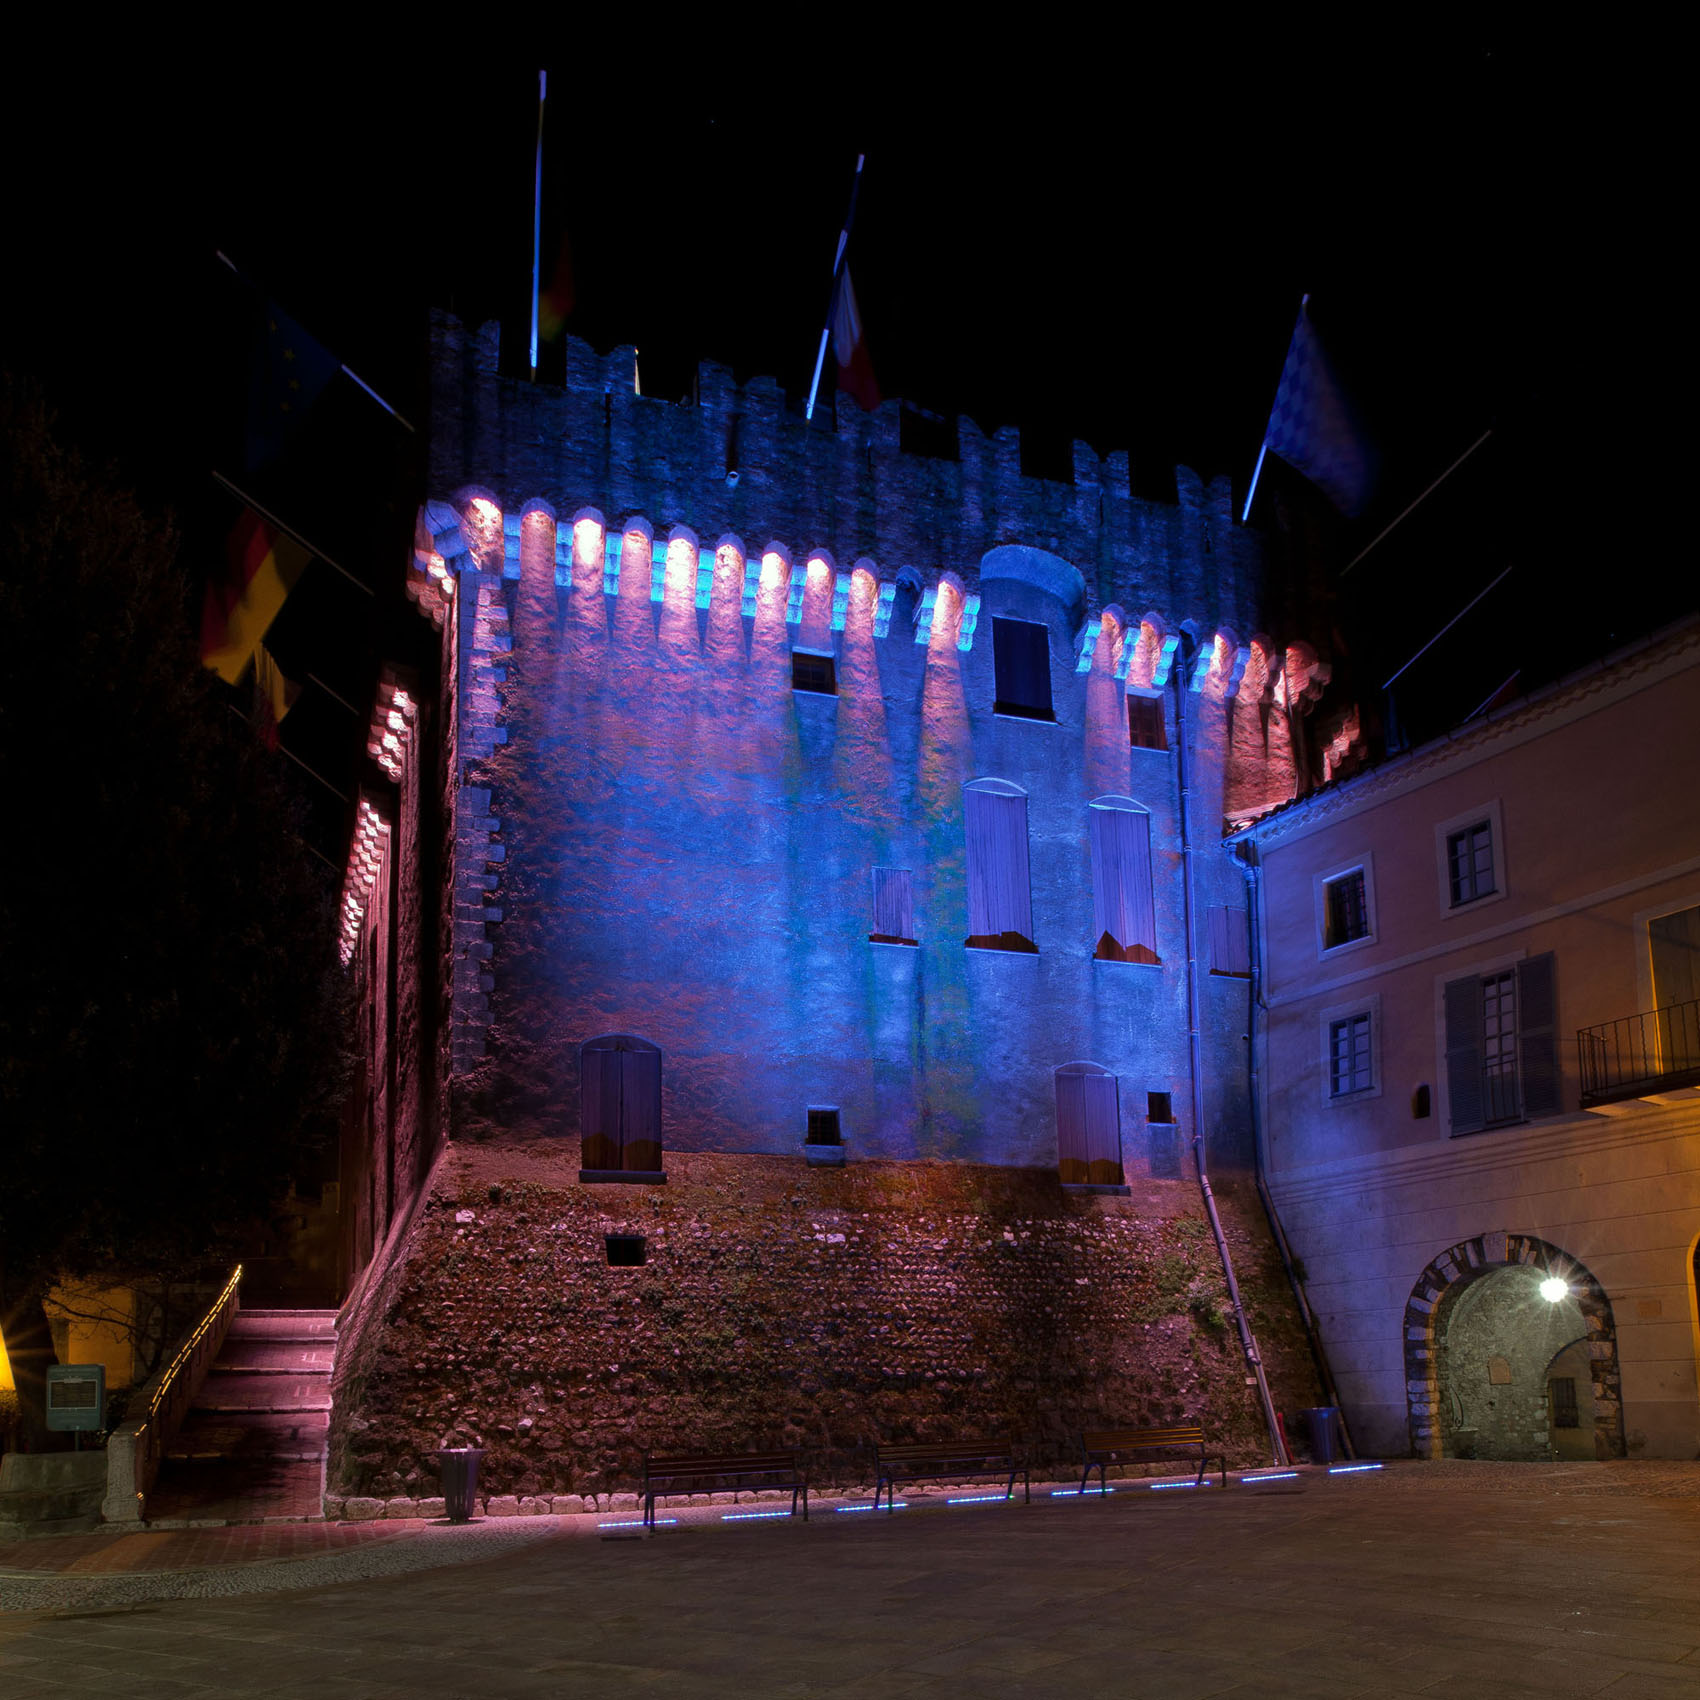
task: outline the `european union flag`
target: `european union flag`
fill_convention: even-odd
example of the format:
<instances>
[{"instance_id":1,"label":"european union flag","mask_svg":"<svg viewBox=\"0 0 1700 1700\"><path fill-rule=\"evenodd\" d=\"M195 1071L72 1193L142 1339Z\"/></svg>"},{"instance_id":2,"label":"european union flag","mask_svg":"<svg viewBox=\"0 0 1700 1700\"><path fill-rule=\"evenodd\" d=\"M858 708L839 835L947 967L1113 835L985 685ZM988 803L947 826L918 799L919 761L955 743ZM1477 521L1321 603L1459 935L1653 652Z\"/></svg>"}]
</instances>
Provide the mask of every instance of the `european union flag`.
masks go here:
<instances>
[{"instance_id":1,"label":"european union flag","mask_svg":"<svg viewBox=\"0 0 1700 1700\"><path fill-rule=\"evenodd\" d=\"M272 303L266 303L262 336L256 349L251 373L247 462L251 470L279 456L321 393L341 369L339 360Z\"/></svg>"},{"instance_id":2,"label":"european union flag","mask_svg":"<svg viewBox=\"0 0 1700 1700\"><path fill-rule=\"evenodd\" d=\"M1354 518L1366 507L1375 482L1376 459L1328 362L1309 317L1307 304L1301 304L1265 436L1263 446L1315 484L1343 514Z\"/></svg>"}]
</instances>

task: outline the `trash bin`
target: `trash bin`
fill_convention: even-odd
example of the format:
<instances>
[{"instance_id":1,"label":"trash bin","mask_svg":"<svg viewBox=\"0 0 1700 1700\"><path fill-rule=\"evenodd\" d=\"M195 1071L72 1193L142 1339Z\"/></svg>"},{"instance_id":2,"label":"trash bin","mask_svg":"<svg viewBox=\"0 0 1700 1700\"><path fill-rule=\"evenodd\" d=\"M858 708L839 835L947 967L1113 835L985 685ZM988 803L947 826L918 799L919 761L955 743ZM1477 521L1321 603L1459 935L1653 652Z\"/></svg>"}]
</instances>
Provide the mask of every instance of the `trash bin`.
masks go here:
<instances>
[{"instance_id":1,"label":"trash bin","mask_svg":"<svg viewBox=\"0 0 1700 1700\"><path fill-rule=\"evenodd\" d=\"M1340 1441L1339 1412L1337 1407L1318 1407L1305 1409L1312 1463L1329 1464L1338 1460L1343 1454Z\"/></svg>"},{"instance_id":2,"label":"trash bin","mask_svg":"<svg viewBox=\"0 0 1700 1700\"><path fill-rule=\"evenodd\" d=\"M482 1449L468 1448L453 1448L439 1451L441 1482L447 1518L451 1523L464 1523L471 1520L475 1503L479 1461L483 1454Z\"/></svg>"}]
</instances>

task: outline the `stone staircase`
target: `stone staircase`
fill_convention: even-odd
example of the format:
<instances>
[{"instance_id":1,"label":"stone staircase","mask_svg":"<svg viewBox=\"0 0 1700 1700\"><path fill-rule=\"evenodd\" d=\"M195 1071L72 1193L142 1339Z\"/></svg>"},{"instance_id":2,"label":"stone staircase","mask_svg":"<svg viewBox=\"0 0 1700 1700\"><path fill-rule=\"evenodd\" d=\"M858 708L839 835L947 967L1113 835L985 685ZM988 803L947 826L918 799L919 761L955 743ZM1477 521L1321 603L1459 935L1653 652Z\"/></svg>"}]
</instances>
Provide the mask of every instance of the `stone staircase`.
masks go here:
<instances>
[{"instance_id":1,"label":"stone staircase","mask_svg":"<svg viewBox=\"0 0 1700 1700\"><path fill-rule=\"evenodd\" d=\"M335 1310L240 1310L232 1320L224 1346L166 1456L145 1512L148 1525L162 1528L319 1519L335 1350Z\"/></svg>"}]
</instances>

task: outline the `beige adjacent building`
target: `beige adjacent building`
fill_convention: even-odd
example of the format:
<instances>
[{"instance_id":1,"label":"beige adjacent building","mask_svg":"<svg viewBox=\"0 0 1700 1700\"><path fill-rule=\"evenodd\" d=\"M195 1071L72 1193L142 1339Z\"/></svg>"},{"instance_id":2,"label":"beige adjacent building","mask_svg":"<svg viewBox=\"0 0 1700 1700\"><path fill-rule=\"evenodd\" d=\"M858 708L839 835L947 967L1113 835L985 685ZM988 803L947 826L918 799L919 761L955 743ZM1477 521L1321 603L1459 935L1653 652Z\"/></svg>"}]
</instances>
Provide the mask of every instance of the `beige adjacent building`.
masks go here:
<instances>
[{"instance_id":1,"label":"beige adjacent building","mask_svg":"<svg viewBox=\"0 0 1700 1700\"><path fill-rule=\"evenodd\" d=\"M1449 735L1278 811L1235 834L1241 855L1257 864L1259 1134L1266 1177L1305 1280L1353 1438L1369 1453L1523 1458L1700 1455L1700 1325L1696 1289L1700 1210L1700 622L1689 621Z\"/></svg>"}]
</instances>

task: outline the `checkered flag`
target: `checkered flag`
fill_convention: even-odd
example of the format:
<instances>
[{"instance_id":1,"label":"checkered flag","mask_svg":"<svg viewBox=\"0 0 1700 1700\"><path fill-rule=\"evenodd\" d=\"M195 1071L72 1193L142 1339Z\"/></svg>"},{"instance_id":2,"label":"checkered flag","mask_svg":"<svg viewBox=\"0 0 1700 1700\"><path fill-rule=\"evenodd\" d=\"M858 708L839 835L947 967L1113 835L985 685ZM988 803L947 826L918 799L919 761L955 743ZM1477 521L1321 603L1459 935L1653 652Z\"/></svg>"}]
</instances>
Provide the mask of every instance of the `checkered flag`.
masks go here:
<instances>
[{"instance_id":1,"label":"checkered flag","mask_svg":"<svg viewBox=\"0 0 1700 1700\"><path fill-rule=\"evenodd\" d=\"M1263 446L1314 483L1345 516L1360 515L1369 500L1375 476L1375 457L1353 415L1309 319L1307 304L1301 304L1265 436Z\"/></svg>"}]
</instances>

